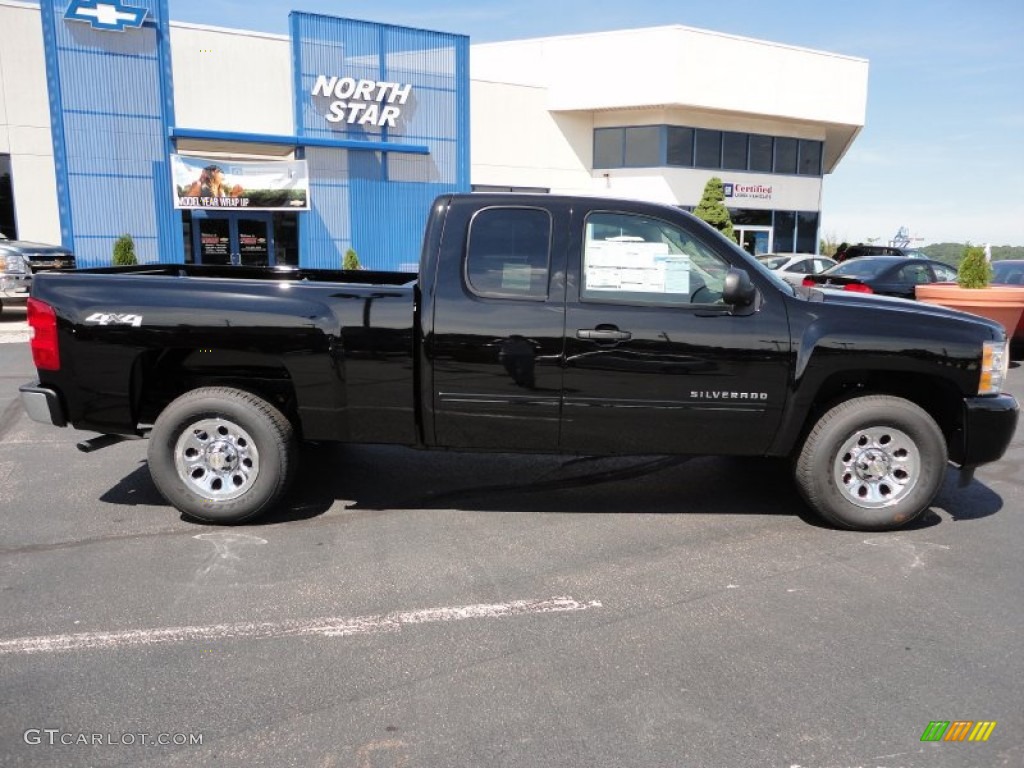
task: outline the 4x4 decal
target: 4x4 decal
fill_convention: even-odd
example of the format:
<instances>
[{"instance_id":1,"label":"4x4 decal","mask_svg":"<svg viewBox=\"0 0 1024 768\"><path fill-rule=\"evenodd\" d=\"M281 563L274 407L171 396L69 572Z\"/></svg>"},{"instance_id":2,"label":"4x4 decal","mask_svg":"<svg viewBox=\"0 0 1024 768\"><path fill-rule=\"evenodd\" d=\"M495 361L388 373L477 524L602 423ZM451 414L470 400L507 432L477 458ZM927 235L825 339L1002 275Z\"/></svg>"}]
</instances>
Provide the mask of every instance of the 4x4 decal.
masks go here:
<instances>
[{"instance_id":1,"label":"4x4 decal","mask_svg":"<svg viewBox=\"0 0 1024 768\"><path fill-rule=\"evenodd\" d=\"M106 313L98 312L92 314L86 318L84 322L88 324L94 324L103 326L114 325L125 325L135 327L141 327L143 319L143 315L133 314Z\"/></svg>"}]
</instances>

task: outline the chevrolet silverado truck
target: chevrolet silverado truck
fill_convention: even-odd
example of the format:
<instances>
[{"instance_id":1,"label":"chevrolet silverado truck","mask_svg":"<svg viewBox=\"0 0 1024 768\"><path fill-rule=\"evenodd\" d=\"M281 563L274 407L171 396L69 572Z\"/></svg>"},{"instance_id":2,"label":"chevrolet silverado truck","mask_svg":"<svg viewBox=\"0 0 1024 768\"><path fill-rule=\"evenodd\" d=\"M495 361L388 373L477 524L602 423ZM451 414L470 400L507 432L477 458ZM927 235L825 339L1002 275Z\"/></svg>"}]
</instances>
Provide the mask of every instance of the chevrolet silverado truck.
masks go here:
<instances>
[{"instance_id":1,"label":"chevrolet silverado truck","mask_svg":"<svg viewBox=\"0 0 1024 768\"><path fill-rule=\"evenodd\" d=\"M0 232L0 313L5 305L24 305L29 296L34 273L55 269L76 267L73 253L63 247L25 241L9 240Z\"/></svg>"},{"instance_id":2,"label":"chevrolet silverado truck","mask_svg":"<svg viewBox=\"0 0 1024 768\"><path fill-rule=\"evenodd\" d=\"M471 194L440 197L429 212L418 274L169 264L81 270L37 277L28 308L37 381L20 388L24 406L35 421L100 432L84 449L125 437L148 437L148 464L154 484L177 510L203 521L237 524L280 502L296 469L299 441L394 444L428 449L585 454L715 454L791 458L796 485L809 506L835 527L879 531L906 525L930 506L952 461L968 483L976 466L1000 459L1014 434L1019 404L1002 390L1009 366L1005 330L986 319L905 300L790 286L712 228L680 209L644 202L568 196Z\"/></svg>"}]
</instances>

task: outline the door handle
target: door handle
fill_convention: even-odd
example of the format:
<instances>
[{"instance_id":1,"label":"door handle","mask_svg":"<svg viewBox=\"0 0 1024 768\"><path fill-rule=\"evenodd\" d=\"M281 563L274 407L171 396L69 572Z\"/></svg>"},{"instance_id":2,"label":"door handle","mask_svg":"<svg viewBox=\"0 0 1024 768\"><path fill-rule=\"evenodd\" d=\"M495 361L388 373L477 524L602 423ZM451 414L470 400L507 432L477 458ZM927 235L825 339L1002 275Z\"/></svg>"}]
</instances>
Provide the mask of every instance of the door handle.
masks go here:
<instances>
[{"instance_id":1,"label":"door handle","mask_svg":"<svg viewBox=\"0 0 1024 768\"><path fill-rule=\"evenodd\" d=\"M623 341L631 339L631 333L627 331L620 331L616 326L598 326L597 328L591 329L581 329L577 330L576 335L578 339L597 341Z\"/></svg>"}]
</instances>

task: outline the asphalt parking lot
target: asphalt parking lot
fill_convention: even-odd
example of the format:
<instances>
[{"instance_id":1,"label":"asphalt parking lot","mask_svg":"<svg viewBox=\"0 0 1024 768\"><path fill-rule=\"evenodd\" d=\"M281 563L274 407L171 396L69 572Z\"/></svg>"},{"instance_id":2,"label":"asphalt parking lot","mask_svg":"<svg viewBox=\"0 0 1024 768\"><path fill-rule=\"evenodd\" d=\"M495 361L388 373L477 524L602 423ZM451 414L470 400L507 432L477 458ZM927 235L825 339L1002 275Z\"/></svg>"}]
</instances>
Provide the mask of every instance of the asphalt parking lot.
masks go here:
<instances>
[{"instance_id":1,"label":"asphalt parking lot","mask_svg":"<svg viewBox=\"0 0 1024 768\"><path fill-rule=\"evenodd\" d=\"M782 766L786 768L1017 766L1024 764L1024 564L1024 434L1020 430L1007 456L960 489L953 469L932 510L909 530L879 535L834 531L808 517L780 463L718 458L582 459L429 453L378 447L322 447L308 451L287 508L258 524L224 529L188 522L162 501L147 476L144 442L126 442L87 456L74 450L79 433L34 424L21 411L16 387L34 375L20 319L15 311L0 318L0 761L11 766L579 766ZM924 742L921 737L932 721L997 722L986 742ZM1024 369L1013 368L1008 389L1024 400Z\"/></svg>"}]
</instances>

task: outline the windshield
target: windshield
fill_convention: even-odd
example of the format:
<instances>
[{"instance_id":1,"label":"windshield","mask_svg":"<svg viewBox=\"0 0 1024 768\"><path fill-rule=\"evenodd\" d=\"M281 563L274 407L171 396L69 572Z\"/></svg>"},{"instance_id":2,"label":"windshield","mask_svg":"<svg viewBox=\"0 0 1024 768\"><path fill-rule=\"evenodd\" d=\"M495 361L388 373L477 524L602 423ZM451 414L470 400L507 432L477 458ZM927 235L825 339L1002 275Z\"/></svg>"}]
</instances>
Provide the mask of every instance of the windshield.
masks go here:
<instances>
[{"instance_id":1,"label":"windshield","mask_svg":"<svg viewBox=\"0 0 1024 768\"><path fill-rule=\"evenodd\" d=\"M758 261L770 269L777 269L787 263L790 257L782 256L776 256L772 257L759 257Z\"/></svg>"},{"instance_id":2,"label":"windshield","mask_svg":"<svg viewBox=\"0 0 1024 768\"><path fill-rule=\"evenodd\" d=\"M1024 261L1004 261L992 263L994 282L1017 284L1024 284Z\"/></svg>"},{"instance_id":3,"label":"windshield","mask_svg":"<svg viewBox=\"0 0 1024 768\"><path fill-rule=\"evenodd\" d=\"M854 260L849 260L827 270L823 274L835 276L854 277L862 278L877 275L895 262L890 258L861 257Z\"/></svg>"}]
</instances>

